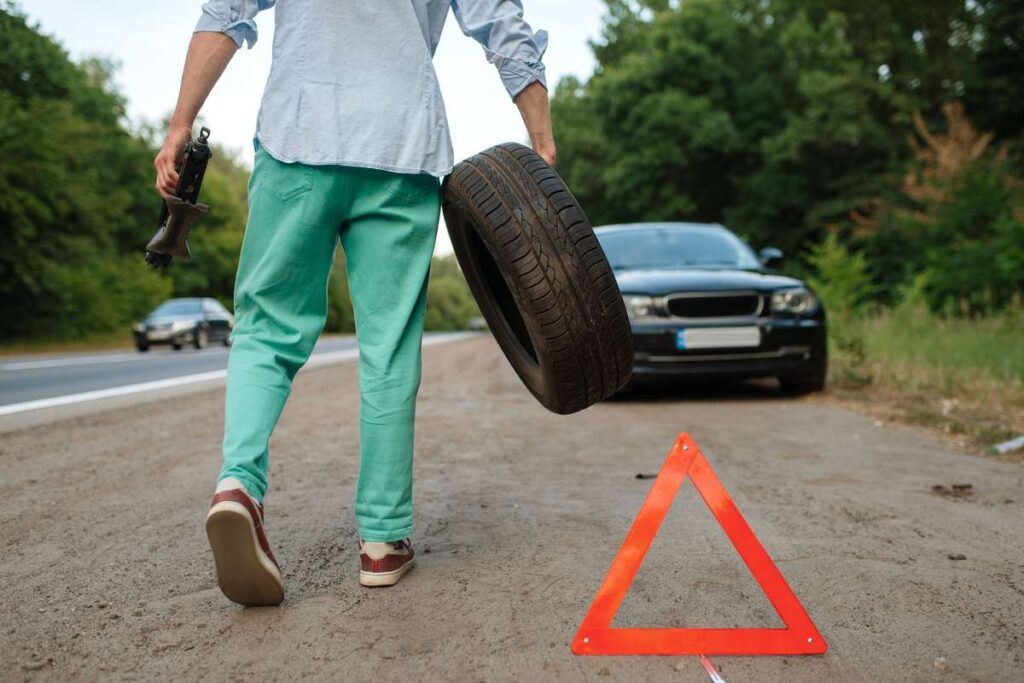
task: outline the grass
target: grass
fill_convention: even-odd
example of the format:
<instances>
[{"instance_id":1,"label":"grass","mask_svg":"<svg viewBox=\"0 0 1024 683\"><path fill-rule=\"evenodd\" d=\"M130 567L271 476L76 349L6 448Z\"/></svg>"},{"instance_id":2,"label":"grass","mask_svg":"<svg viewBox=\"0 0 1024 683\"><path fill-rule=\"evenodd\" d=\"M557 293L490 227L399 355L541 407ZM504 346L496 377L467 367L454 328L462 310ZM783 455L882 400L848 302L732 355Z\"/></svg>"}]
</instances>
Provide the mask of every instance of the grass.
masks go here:
<instances>
[{"instance_id":1,"label":"grass","mask_svg":"<svg viewBox=\"0 0 1024 683\"><path fill-rule=\"evenodd\" d=\"M834 354L832 381L840 395L883 402L895 416L907 422L941 430L969 449L981 450L1024 433L1024 307L1018 305L999 314L984 318L963 318L939 316L920 306L903 306L896 309L877 309L850 323L845 337L856 340L857 353L838 351Z\"/></svg>"},{"instance_id":2,"label":"grass","mask_svg":"<svg viewBox=\"0 0 1024 683\"><path fill-rule=\"evenodd\" d=\"M0 356L37 354L35 353L54 353L84 351L93 351L131 348L134 344L130 329L126 332L110 333L90 336L75 340L49 340L45 339L0 343Z\"/></svg>"}]
</instances>

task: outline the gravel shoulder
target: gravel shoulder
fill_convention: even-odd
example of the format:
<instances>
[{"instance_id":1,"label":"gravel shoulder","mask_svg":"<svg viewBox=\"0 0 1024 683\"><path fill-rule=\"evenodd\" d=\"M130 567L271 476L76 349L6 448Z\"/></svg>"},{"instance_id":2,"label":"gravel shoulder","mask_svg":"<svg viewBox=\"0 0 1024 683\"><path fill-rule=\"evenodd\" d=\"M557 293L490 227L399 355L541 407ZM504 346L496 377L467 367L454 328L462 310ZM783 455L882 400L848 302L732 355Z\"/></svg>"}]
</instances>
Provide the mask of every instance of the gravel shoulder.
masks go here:
<instances>
[{"instance_id":1,"label":"gravel shoulder","mask_svg":"<svg viewBox=\"0 0 1024 683\"><path fill-rule=\"evenodd\" d=\"M287 583L288 597L281 608L244 610L228 603L216 588L202 524L217 469L223 391L214 390L8 432L0 436L0 680L68 679L593 680L707 681L695 658L579 658L569 653L569 643L650 485L635 474L656 472L679 431L691 432L832 648L824 657L713 658L728 681L1016 680L1024 666L1024 471L1018 464L964 456L921 434L877 424L870 418L820 402L785 399L766 387L626 397L565 418L547 413L527 394L488 337L426 349L417 438L417 568L393 590L366 590L356 584L358 554L352 509L357 463L358 400L355 365L328 366L301 374L272 444L268 531ZM616 620L616 625L772 626L777 618L691 489L681 492Z\"/></svg>"}]
</instances>

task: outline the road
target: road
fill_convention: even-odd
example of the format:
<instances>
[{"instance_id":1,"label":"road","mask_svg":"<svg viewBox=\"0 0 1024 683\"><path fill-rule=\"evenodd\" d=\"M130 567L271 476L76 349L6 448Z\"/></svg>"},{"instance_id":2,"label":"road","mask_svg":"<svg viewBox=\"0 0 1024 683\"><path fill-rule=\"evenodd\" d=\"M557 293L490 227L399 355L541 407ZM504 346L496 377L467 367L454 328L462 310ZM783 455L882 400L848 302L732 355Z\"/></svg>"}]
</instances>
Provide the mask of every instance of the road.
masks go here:
<instances>
[{"instance_id":1,"label":"road","mask_svg":"<svg viewBox=\"0 0 1024 683\"><path fill-rule=\"evenodd\" d=\"M202 350L187 348L175 352L168 347L155 347L147 353L128 351L3 357L0 361L0 407L48 398L170 379L226 369L229 348L213 346ZM355 337L323 337L314 349L314 357L338 351L356 349Z\"/></svg>"},{"instance_id":2,"label":"road","mask_svg":"<svg viewBox=\"0 0 1024 683\"><path fill-rule=\"evenodd\" d=\"M358 398L355 363L324 365L300 374L272 445L268 532L287 582L287 601L279 608L241 610L217 591L202 525L218 463L223 398L220 388L9 431L0 440L0 536L0 680L131 679L584 681L708 681L694 657L576 657L568 646L652 482L635 476L656 473L678 431L690 431L831 647L823 657L711 657L726 681L1017 681L1024 666L1024 469L1019 465L959 454L918 433L885 425L817 399L788 400L767 386L627 396L566 417L549 414L524 390L489 337L429 347L418 411L416 569L394 589L367 590L357 586L358 547L351 505L357 472ZM778 619L688 484L678 497L622 605L615 626L777 626Z\"/></svg>"}]
</instances>

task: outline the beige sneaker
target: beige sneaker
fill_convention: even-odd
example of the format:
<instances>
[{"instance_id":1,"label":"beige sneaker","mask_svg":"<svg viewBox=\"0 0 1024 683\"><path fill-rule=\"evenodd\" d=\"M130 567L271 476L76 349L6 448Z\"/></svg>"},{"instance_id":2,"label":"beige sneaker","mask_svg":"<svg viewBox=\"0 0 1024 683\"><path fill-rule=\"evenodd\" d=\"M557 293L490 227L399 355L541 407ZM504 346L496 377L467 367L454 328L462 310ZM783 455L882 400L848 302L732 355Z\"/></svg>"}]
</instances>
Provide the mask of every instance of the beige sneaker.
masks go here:
<instances>
[{"instance_id":1,"label":"beige sneaker","mask_svg":"<svg viewBox=\"0 0 1024 683\"><path fill-rule=\"evenodd\" d=\"M395 542L369 542L360 540L360 556L361 568L359 581L361 585L369 587L383 587L395 585L414 565L414 552L408 538Z\"/></svg>"},{"instance_id":2,"label":"beige sneaker","mask_svg":"<svg viewBox=\"0 0 1024 683\"><path fill-rule=\"evenodd\" d=\"M218 584L225 596L234 602L247 606L270 606L280 604L284 598L284 586L279 567L266 538L263 523L263 508L240 489L230 489L215 493L206 521L206 529L215 561Z\"/></svg>"}]
</instances>

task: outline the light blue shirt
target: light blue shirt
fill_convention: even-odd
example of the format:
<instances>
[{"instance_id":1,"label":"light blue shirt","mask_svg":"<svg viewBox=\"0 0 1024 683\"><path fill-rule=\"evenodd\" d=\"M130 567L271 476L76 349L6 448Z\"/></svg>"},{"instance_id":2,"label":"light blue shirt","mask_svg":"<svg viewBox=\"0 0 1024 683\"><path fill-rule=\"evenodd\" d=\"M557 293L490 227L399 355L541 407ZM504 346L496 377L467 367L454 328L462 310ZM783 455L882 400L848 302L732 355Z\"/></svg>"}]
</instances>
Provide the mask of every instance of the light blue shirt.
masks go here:
<instances>
[{"instance_id":1,"label":"light blue shirt","mask_svg":"<svg viewBox=\"0 0 1024 683\"><path fill-rule=\"evenodd\" d=\"M443 101L432 61L450 7L464 33L482 44L487 59L495 64L509 95L513 97L534 80L546 85L541 58L547 44L546 31L533 32L523 18L522 0L277 0L272 65L258 117L256 140L280 161L369 167L404 173L427 173L441 178L452 170L453 154ZM196 31L225 32L240 48L245 41L252 47L258 36L254 19L259 11L275 6L275 0L211 0L205 3Z\"/></svg>"}]
</instances>

